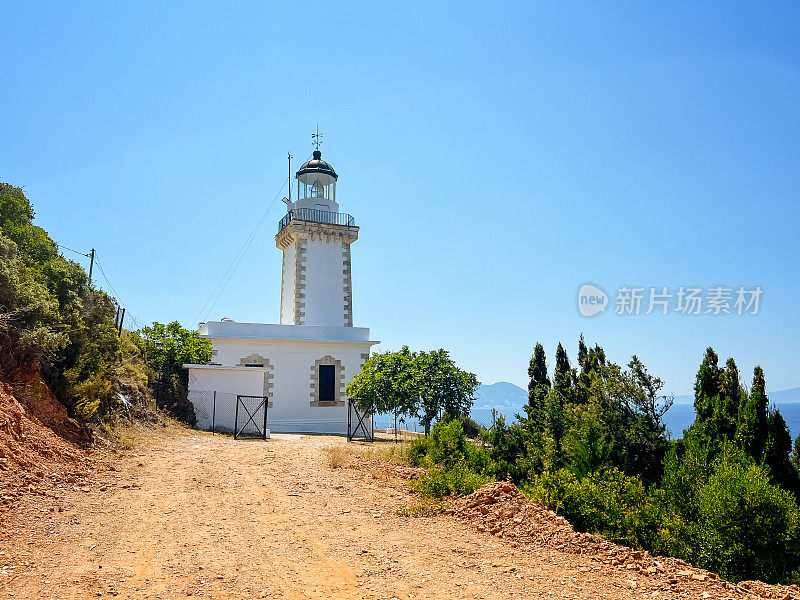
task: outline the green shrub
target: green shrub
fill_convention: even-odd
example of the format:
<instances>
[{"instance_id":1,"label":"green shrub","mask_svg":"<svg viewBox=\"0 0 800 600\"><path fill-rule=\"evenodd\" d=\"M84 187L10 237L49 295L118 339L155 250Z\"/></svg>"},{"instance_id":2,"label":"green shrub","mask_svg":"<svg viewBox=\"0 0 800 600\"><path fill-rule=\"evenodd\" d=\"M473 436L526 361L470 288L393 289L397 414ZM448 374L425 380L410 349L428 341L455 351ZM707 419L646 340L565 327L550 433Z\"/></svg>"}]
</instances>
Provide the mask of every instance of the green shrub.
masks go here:
<instances>
[{"instance_id":1,"label":"green shrub","mask_svg":"<svg viewBox=\"0 0 800 600\"><path fill-rule=\"evenodd\" d=\"M449 467L467 458L469 444L464 433L460 422L456 420L446 422L440 421L435 424L430 435L428 446L428 457L433 464L442 465Z\"/></svg>"},{"instance_id":2,"label":"green shrub","mask_svg":"<svg viewBox=\"0 0 800 600\"><path fill-rule=\"evenodd\" d=\"M423 466L428 453L429 443L429 438L417 438L411 442L408 452L408 458L410 465L419 467Z\"/></svg>"},{"instance_id":3,"label":"green shrub","mask_svg":"<svg viewBox=\"0 0 800 600\"><path fill-rule=\"evenodd\" d=\"M577 530L603 534L608 538L635 548L650 548L654 540L657 522L657 511L648 492L638 477L629 477L614 467L593 472L581 479L567 469L561 469L555 472L546 472L535 478L524 488L524 492L567 518Z\"/></svg>"},{"instance_id":4,"label":"green shrub","mask_svg":"<svg viewBox=\"0 0 800 600\"><path fill-rule=\"evenodd\" d=\"M462 495L471 493L491 479L487 475L472 472L466 462L460 462L447 469L439 467L433 467L421 478L414 483L414 488L424 496L438 499L450 495Z\"/></svg>"},{"instance_id":5,"label":"green shrub","mask_svg":"<svg viewBox=\"0 0 800 600\"><path fill-rule=\"evenodd\" d=\"M501 480L509 479L518 484L526 478L528 471L525 459L526 451L523 427L519 424L506 425L504 418L500 416L492 427L484 433L483 438L488 448L487 469L496 479Z\"/></svg>"},{"instance_id":6,"label":"green shrub","mask_svg":"<svg viewBox=\"0 0 800 600\"><path fill-rule=\"evenodd\" d=\"M665 478L665 491L669 500L668 510L659 529L655 550L685 559L733 580L756 579L772 582L791 580L793 571L800 567L800 509L791 493L771 483L768 468L754 463L741 449L726 445L712 466L709 474L696 482L696 491L691 498L683 498L669 486L677 485L673 470L684 474L688 471L674 462L669 463ZM688 451L680 463L694 464L694 456Z\"/></svg>"},{"instance_id":7,"label":"green shrub","mask_svg":"<svg viewBox=\"0 0 800 600\"><path fill-rule=\"evenodd\" d=\"M458 418L458 420L461 424L466 438L475 439L479 438L482 433L486 431L485 427L477 423L475 420L468 416L463 416Z\"/></svg>"},{"instance_id":8,"label":"green shrub","mask_svg":"<svg viewBox=\"0 0 800 600\"><path fill-rule=\"evenodd\" d=\"M490 480L489 476L485 474L490 462L489 457L485 450L467 439L463 431L461 422L457 420L440 421L435 424L429 437L412 442L409 452L409 461L413 465L427 468L427 473L415 483L415 489L424 496L438 499L448 495L457 495L468 494Z\"/></svg>"}]
</instances>

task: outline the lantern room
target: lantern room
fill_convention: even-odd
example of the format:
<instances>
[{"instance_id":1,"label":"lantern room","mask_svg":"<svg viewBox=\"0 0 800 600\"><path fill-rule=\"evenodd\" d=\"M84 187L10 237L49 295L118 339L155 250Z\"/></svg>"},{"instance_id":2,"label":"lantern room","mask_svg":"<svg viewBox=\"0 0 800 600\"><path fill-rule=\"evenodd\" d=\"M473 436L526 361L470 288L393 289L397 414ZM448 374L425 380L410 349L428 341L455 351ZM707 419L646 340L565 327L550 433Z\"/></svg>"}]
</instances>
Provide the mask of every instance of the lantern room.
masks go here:
<instances>
[{"instance_id":1,"label":"lantern room","mask_svg":"<svg viewBox=\"0 0 800 600\"><path fill-rule=\"evenodd\" d=\"M318 149L313 152L312 159L302 165L296 174L298 204L304 200L327 201L331 208L336 207L336 183L338 176L332 166L321 158L321 151Z\"/></svg>"}]
</instances>

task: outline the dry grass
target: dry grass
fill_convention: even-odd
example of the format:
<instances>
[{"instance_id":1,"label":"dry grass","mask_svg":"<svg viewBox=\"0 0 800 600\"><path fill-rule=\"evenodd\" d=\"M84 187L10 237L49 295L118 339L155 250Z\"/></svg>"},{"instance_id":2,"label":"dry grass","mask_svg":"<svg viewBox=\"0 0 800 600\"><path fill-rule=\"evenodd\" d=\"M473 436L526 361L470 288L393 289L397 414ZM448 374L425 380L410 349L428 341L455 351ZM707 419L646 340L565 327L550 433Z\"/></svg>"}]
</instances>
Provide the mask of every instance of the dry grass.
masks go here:
<instances>
[{"instance_id":1,"label":"dry grass","mask_svg":"<svg viewBox=\"0 0 800 600\"><path fill-rule=\"evenodd\" d=\"M402 440L397 443L384 441L378 441L371 443L361 443L348 445L349 453L368 461L388 462L403 465L409 465L409 452L411 444L411 439Z\"/></svg>"},{"instance_id":2,"label":"dry grass","mask_svg":"<svg viewBox=\"0 0 800 600\"><path fill-rule=\"evenodd\" d=\"M348 447L339 445L324 448L323 450L328 454L328 463L330 467L335 469L343 467L347 465L350 453Z\"/></svg>"},{"instance_id":3,"label":"dry grass","mask_svg":"<svg viewBox=\"0 0 800 600\"><path fill-rule=\"evenodd\" d=\"M374 479L383 479L387 476L385 470L374 467L375 463L388 463L400 465L409 465L409 452L413 438L401 439L396 443L386 440L380 440L376 438L376 442L356 442L336 444L322 449L328 456L328 465L335 469L350 466L354 463L361 464L366 472Z\"/></svg>"}]
</instances>

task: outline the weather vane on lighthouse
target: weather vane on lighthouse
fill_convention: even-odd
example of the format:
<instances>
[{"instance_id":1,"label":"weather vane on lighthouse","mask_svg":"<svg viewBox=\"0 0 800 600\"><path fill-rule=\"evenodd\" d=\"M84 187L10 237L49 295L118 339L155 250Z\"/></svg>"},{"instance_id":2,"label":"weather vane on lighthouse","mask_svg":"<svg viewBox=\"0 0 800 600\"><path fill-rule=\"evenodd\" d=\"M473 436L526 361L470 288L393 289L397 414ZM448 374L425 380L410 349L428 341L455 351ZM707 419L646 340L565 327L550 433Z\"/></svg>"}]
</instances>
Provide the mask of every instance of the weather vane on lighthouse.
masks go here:
<instances>
[{"instance_id":1,"label":"weather vane on lighthouse","mask_svg":"<svg viewBox=\"0 0 800 600\"><path fill-rule=\"evenodd\" d=\"M311 134L312 138L312 142L315 146L317 151L318 149L319 151L319 147L322 142L321 139L324 135L320 133L318 128L318 124L317 123L316 132Z\"/></svg>"}]
</instances>

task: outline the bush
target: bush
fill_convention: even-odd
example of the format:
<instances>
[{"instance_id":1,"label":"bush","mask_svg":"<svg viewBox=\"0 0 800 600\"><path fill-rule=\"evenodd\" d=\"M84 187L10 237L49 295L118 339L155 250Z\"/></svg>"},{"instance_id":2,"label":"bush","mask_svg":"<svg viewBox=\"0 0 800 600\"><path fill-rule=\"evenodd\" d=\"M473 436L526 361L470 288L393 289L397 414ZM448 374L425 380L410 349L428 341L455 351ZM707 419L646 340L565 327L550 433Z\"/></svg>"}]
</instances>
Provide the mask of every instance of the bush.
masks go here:
<instances>
[{"instance_id":1,"label":"bush","mask_svg":"<svg viewBox=\"0 0 800 600\"><path fill-rule=\"evenodd\" d=\"M417 438L411 442L408 452L408 456L409 464L419 467L423 465L427 456L429 447L429 438Z\"/></svg>"},{"instance_id":2,"label":"bush","mask_svg":"<svg viewBox=\"0 0 800 600\"><path fill-rule=\"evenodd\" d=\"M484 433L483 438L489 449L489 457L487 469L496 479L501 480L509 479L518 484L526 478L530 467L525 459L526 452L523 427L519 424L506 425L504 418L500 416L492 427Z\"/></svg>"},{"instance_id":3,"label":"bush","mask_svg":"<svg viewBox=\"0 0 800 600\"><path fill-rule=\"evenodd\" d=\"M713 464L705 481L698 481L695 496L686 502L667 486L665 491L670 494L669 510L659 530L655 549L688 560L732 580L757 579L772 582L792 580L792 572L800 566L800 509L791 493L771 483L767 467L756 464L740 449L727 445ZM674 463L669 464L665 479L665 486L672 484ZM694 458L688 451L682 462L691 464Z\"/></svg>"},{"instance_id":4,"label":"bush","mask_svg":"<svg viewBox=\"0 0 800 600\"><path fill-rule=\"evenodd\" d=\"M485 473L490 461L487 453L465 437L460 420L451 421L440 421L435 424L429 437L413 441L409 450L409 460L412 465L425 467L429 470L415 485L415 489L426 497L441 498L447 495L469 494L491 479Z\"/></svg>"},{"instance_id":5,"label":"bush","mask_svg":"<svg viewBox=\"0 0 800 600\"><path fill-rule=\"evenodd\" d=\"M593 472L580 480L568 469L561 469L555 472L545 472L531 481L523 490L528 495L548 506L569 520L576 530L602 534L606 537L635 548L651 548L654 539L657 523L657 511L651 497L638 477L629 477L614 467Z\"/></svg>"},{"instance_id":6,"label":"bush","mask_svg":"<svg viewBox=\"0 0 800 600\"><path fill-rule=\"evenodd\" d=\"M486 475L473 472L466 463L462 461L446 469L439 467L432 467L424 476L414 483L414 488L424 496L438 499L448 495L462 495L471 493L492 479Z\"/></svg>"},{"instance_id":7,"label":"bush","mask_svg":"<svg viewBox=\"0 0 800 600\"><path fill-rule=\"evenodd\" d=\"M475 421L475 420L468 416L464 416L457 419L461 423L464 434L467 438L474 439L478 439L486 430L486 428Z\"/></svg>"}]
</instances>

